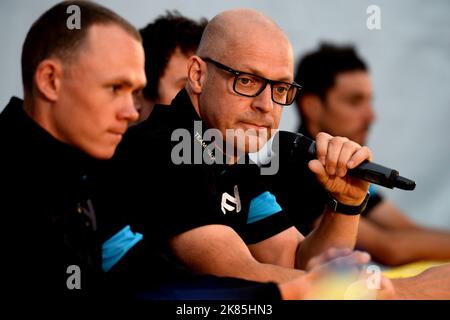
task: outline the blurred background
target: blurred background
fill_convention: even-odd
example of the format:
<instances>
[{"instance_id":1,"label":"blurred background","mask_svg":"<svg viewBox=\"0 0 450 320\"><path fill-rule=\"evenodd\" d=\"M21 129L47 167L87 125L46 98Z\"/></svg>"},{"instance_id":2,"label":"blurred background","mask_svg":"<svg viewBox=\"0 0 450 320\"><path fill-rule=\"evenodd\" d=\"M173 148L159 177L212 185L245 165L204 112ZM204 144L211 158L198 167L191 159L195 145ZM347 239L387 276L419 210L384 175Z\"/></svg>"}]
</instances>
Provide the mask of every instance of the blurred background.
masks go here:
<instances>
[{"instance_id":1,"label":"blurred background","mask_svg":"<svg viewBox=\"0 0 450 320\"><path fill-rule=\"evenodd\" d=\"M450 136L448 126L450 119L450 0L438 0L427 2L416 0L367 0L230 0L226 1L210 0L99 0L98 2L112 9L140 28L144 26L168 9L177 9L182 14L195 19L205 17L209 19L224 9L240 7L255 8L270 16L285 30L293 45L296 57L316 48L321 40L327 40L341 44L355 44L359 52L369 65L372 77L375 95L374 106L378 117L368 142L374 153L374 161L398 169L401 175L414 179L418 185L414 192L409 192L380 188L379 191L392 200L418 223L450 230ZM1 42L0 59L0 112L13 94L22 97L20 70L21 47L26 34L33 21L42 13L59 1L47 0L1 0L0 5L0 38ZM283 130L295 130L299 124L295 109L292 105L284 110L281 126ZM370 5L377 5L381 11L381 30L368 30L366 23L370 15L366 11Z\"/></svg>"}]
</instances>

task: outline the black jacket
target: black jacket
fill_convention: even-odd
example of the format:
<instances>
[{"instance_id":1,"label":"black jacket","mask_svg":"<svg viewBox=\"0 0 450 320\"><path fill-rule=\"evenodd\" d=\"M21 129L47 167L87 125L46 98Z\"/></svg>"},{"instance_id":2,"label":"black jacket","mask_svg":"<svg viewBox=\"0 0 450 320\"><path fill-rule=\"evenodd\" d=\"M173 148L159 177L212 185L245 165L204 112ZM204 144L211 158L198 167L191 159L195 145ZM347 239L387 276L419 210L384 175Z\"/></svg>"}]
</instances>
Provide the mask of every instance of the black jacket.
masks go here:
<instances>
[{"instance_id":1,"label":"black jacket","mask_svg":"<svg viewBox=\"0 0 450 320\"><path fill-rule=\"evenodd\" d=\"M6 296L12 298L16 295L26 299L42 299L49 296L57 298L72 297L87 297L97 289L100 278L101 247L94 231L96 227L95 214L90 201L90 168L92 159L81 152L57 140L34 122L23 110L23 102L17 98L13 98L0 115L0 179L2 186L0 196L0 205L2 225L2 244L4 248L2 262L4 270L2 287L6 290Z\"/></svg>"}]
</instances>

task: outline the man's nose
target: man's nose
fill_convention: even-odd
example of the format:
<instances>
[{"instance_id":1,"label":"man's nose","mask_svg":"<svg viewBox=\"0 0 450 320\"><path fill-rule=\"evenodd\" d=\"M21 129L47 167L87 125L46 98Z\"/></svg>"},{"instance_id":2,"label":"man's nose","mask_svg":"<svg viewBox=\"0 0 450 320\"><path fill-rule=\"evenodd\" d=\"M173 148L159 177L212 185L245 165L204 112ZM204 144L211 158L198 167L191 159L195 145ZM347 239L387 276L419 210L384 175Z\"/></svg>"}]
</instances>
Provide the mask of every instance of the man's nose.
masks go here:
<instances>
[{"instance_id":1,"label":"man's nose","mask_svg":"<svg viewBox=\"0 0 450 320\"><path fill-rule=\"evenodd\" d=\"M119 113L118 117L121 119L125 119L129 122L133 122L135 121L139 118L139 114L137 110L134 96L131 94L126 97L120 110L119 109Z\"/></svg>"},{"instance_id":2,"label":"man's nose","mask_svg":"<svg viewBox=\"0 0 450 320\"><path fill-rule=\"evenodd\" d=\"M257 96L255 97L254 98L252 105L254 108L259 110L263 112L270 112L272 111L274 107L274 103L272 99L272 89L270 85L271 84L267 84L263 91Z\"/></svg>"},{"instance_id":3,"label":"man's nose","mask_svg":"<svg viewBox=\"0 0 450 320\"><path fill-rule=\"evenodd\" d=\"M372 103L369 102L366 107L365 114L367 120L371 123L375 121L376 119L376 114L373 107Z\"/></svg>"}]
</instances>

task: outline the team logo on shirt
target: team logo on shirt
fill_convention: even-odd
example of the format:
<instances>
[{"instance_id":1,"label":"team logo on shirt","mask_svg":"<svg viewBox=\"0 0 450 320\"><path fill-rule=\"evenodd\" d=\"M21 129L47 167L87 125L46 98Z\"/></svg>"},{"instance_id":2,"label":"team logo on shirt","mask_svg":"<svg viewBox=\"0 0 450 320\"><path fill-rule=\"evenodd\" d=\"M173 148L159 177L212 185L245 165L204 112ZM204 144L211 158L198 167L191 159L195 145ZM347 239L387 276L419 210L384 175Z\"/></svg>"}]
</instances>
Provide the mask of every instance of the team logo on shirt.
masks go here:
<instances>
[{"instance_id":1,"label":"team logo on shirt","mask_svg":"<svg viewBox=\"0 0 450 320\"><path fill-rule=\"evenodd\" d=\"M77 207L77 211L79 214L83 214L90 220L89 224L95 232L97 228L96 216L92 201L89 198L85 203L81 202L78 203Z\"/></svg>"},{"instance_id":2,"label":"team logo on shirt","mask_svg":"<svg viewBox=\"0 0 450 320\"><path fill-rule=\"evenodd\" d=\"M238 187L236 184L234 187L234 197L229 194L225 191L222 195L221 204L221 209L224 215L225 213L236 211L238 214L241 210L241 203L239 194Z\"/></svg>"}]
</instances>

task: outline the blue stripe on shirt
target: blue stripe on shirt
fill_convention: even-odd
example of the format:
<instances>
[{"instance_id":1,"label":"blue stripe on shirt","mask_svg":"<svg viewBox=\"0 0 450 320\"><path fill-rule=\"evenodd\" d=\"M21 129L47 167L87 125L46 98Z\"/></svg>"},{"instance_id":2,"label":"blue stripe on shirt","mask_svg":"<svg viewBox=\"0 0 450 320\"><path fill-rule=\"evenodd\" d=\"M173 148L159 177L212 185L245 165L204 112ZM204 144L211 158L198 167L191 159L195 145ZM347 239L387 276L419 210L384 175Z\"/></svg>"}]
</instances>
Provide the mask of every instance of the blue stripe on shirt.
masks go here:
<instances>
[{"instance_id":1,"label":"blue stripe on shirt","mask_svg":"<svg viewBox=\"0 0 450 320\"><path fill-rule=\"evenodd\" d=\"M104 243L102 247L102 269L106 272L110 270L114 265L118 263L123 256L136 244L143 239L143 235L139 233L132 232L130 226L128 225L125 227Z\"/></svg>"},{"instance_id":2,"label":"blue stripe on shirt","mask_svg":"<svg viewBox=\"0 0 450 320\"><path fill-rule=\"evenodd\" d=\"M370 184L369 189L370 196L373 196L377 194L377 192L375 186L372 184Z\"/></svg>"},{"instance_id":3,"label":"blue stripe on shirt","mask_svg":"<svg viewBox=\"0 0 450 320\"><path fill-rule=\"evenodd\" d=\"M281 211L282 209L279 204L278 204L274 195L268 191L266 191L251 200L250 205L247 222L247 224L250 224L268 217L276 213Z\"/></svg>"}]
</instances>

